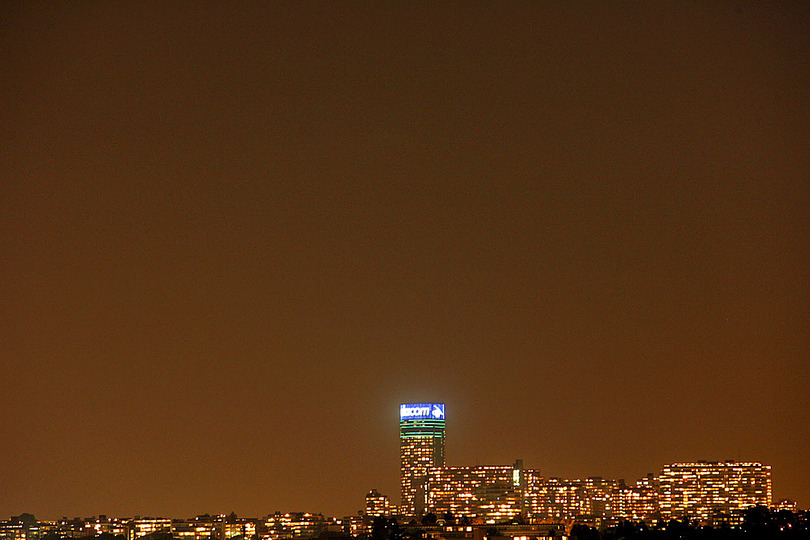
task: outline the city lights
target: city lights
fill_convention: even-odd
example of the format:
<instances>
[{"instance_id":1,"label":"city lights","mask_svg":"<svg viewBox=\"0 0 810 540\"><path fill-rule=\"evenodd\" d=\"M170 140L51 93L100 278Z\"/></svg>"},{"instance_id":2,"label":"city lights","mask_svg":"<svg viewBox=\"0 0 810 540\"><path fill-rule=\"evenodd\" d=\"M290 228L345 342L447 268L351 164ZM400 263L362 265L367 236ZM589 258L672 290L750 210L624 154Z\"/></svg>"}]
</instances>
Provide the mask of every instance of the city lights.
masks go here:
<instances>
[{"instance_id":1,"label":"city lights","mask_svg":"<svg viewBox=\"0 0 810 540\"><path fill-rule=\"evenodd\" d=\"M235 514L201 515L188 520L157 517L66 519L55 521L37 521L30 515L16 516L0 524L0 540L75 540L110 535L109 540L269 540L314 539L334 534L362 538L391 535L401 527L424 539L484 539L494 530L512 540L559 538L578 527L593 527L604 530L630 523L651 527L666 527L672 519L692 527L728 527L742 530L748 509L763 508L780 512L779 531L789 531L807 522L794 522L784 516L800 512L795 502L782 500L772 508L771 467L758 462L712 461L681 462L664 465L658 475L652 473L632 483L596 476L573 479L543 476L540 470L526 468L520 458L511 465L449 466L445 464L446 421L444 403L402 404L399 417L402 497L400 506L392 505L387 496L374 488L366 493L364 507L356 515L339 518L308 512L275 512L262 518L237 518Z\"/></svg>"}]
</instances>

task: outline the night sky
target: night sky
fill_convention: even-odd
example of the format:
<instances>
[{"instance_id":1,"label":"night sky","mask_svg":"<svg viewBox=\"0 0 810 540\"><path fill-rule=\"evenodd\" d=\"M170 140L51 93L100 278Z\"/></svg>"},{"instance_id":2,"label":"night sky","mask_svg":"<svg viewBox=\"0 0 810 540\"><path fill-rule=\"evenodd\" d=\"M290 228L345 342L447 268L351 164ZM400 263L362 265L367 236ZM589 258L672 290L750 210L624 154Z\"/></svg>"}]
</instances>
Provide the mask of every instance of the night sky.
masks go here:
<instances>
[{"instance_id":1,"label":"night sky","mask_svg":"<svg viewBox=\"0 0 810 540\"><path fill-rule=\"evenodd\" d=\"M398 405L402 402L446 402L448 465L510 464L518 457L547 476L636 479L675 460L757 460L773 466L774 494L810 507L810 321L810 5L805 2L562 2L295 2L274 4L239 2L3 2L0 8L0 382L0 518L29 511L41 519L97 515L187 517L206 512L259 516L279 510L354 515L372 487L399 501Z\"/></svg>"}]
</instances>

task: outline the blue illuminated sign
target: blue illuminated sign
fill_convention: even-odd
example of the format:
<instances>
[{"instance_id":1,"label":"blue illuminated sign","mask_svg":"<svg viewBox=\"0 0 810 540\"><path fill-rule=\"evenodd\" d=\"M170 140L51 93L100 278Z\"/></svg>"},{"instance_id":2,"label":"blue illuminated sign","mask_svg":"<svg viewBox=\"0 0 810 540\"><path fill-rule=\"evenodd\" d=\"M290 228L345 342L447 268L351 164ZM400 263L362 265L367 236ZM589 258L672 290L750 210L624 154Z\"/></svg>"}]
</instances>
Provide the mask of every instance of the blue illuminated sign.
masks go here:
<instances>
[{"instance_id":1,"label":"blue illuminated sign","mask_svg":"<svg viewBox=\"0 0 810 540\"><path fill-rule=\"evenodd\" d=\"M445 420L445 405L442 403L419 403L417 404L402 404L400 407L400 420L413 419L424 419Z\"/></svg>"}]
</instances>

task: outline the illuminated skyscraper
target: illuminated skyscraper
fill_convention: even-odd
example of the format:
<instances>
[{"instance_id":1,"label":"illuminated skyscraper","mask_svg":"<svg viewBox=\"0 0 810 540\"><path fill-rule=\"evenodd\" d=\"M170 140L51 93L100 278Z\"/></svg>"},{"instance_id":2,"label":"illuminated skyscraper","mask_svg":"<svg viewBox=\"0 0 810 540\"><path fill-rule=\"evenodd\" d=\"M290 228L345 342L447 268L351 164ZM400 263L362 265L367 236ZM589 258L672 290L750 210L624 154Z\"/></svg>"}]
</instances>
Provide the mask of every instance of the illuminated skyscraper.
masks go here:
<instances>
[{"instance_id":1,"label":"illuminated skyscraper","mask_svg":"<svg viewBox=\"0 0 810 540\"><path fill-rule=\"evenodd\" d=\"M401 512L407 516L416 516L424 513L425 501L425 483L429 467L441 467L445 465L445 405L441 403L418 403L416 404L401 404L400 409L401 504Z\"/></svg>"}]
</instances>

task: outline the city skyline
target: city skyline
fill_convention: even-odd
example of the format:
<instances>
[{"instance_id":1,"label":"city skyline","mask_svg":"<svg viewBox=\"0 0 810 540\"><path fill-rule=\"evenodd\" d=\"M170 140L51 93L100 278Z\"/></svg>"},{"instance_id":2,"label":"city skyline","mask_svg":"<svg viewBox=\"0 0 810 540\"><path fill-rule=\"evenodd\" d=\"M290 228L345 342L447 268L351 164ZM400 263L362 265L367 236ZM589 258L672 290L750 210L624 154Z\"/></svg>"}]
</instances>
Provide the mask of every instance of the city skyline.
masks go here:
<instances>
[{"instance_id":1,"label":"city skyline","mask_svg":"<svg viewBox=\"0 0 810 540\"><path fill-rule=\"evenodd\" d=\"M650 473L634 482L594 476L573 479L541 475L539 470L524 468L522 459L518 459L513 465L452 466L438 465L428 467L425 493L426 501L420 506L411 502L391 507L389 497L373 488L365 496L365 506L355 514L345 516L331 515L312 509L308 511L277 509L255 516L238 516L234 513L214 512L197 513L194 518L156 514L152 516L113 516L100 513L82 517L39 518L39 521L113 520L144 520L148 522L209 518L222 520L226 518L259 519L292 514L342 520L359 517L395 516L405 520L422 519L427 512L439 516L449 513L455 518L475 516L474 501L469 499L470 491L482 488L493 492L502 509L494 508L496 520L482 523L503 524L514 518L536 520L542 511L542 520L579 521L576 513L591 518L600 511L616 521L628 519L633 521L706 520L715 528L730 517L737 523L741 522L744 509L758 505L773 509L789 507L808 512L789 499L773 500L771 482L771 467L758 462L712 461L702 460L662 465L660 475ZM575 514L557 515L543 505L561 503L554 497L544 500L549 489L576 485L587 490L575 496L588 498L587 489L596 489L596 504L603 504L598 512L591 506L584 513L577 502ZM662 499L654 504L655 510L633 493L636 488L649 488L660 481L661 485L654 489ZM705 505L708 500L712 504L722 503L725 513L720 521L711 522L713 516ZM638 517L632 514L635 503L650 514ZM610 490L620 486L626 492L610 494ZM35 516L30 512L23 512L18 518ZM513 488L521 493L517 496L508 492ZM598 492L603 487L608 487L608 492ZM403 465L402 478L408 473ZM412 513L415 507L419 509L417 514ZM729 500L740 496L737 502ZM594 500L583 504L593 505Z\"/></svg>"},{"instance_id":2,"label":"city skyline","mask_svg":"<svg viewBox=\"0 0 810 540\"><path fill-rule=\"evenodd\" d=\"M623 485L630 497L634 485L649 486L651 478L658 482L659 476L652 472L637 481L604 477L596 474L574 478L566 478L544 473L537 469L525 469L521 458L512 465L491 464L468 466L445 466L446 424L446 406L443 402L401 403L398 408L400 448L400 505L389 507L389 496L373 488L365 496L365 515L396 515L404 519L421 518L426 512L441 515L447 512L457 517L469 515L475 503L468 497L478 489L494 493L493 500L502 501L491 511L498 519L484 523L497 523L519 516L534 518L541 509L546 517L563 521L574 518L565 505L555 510L565 512L557 515L541 500L546 490L561 486L579 486L577 490L606 482L605 486L613 486L603 495L613 498L609 490ZM667 519L684 519L678 512L703 501L704 495L687 504L688 496L679 504L673 493L695 494L707 489L711 498L716 498L718 487L730 481L727 477L718 478L716 470L750 471L751 478L762 478L762 471L768 471L766 492L757 491L756 502L772 508L791 498L778 501L772 497L771 466L757 462L729 460L715 461L701 459L663 464L660 470L661 487L654 490L669 502L655 503L655 513ZM332 519L345 519L364 515L363 510L347 515L326 514L315 509L275 509L248 518L255 519L290 513ZM168 523L178 516L157 513L145 518L148 527L155 527L149 519ZM687 471L687 477L697 477L696 483L677 488L679 471ZM751 496L755 487L737 479L733 481L747 496ZM199 518L204 515L224 517L227 513L206 511L193 514ZM640 521L650 518L635 516L627 507L623 510L629 519ZM622 495L614 503L621 505L633 505ZM116 519L141 519L140 513L132 516L117 515ZM613 516L610 502L599 511ZM707 519L712 517L703 509L696 516ZM90 513L82 518L64 516L60 519L89 519ZM742 512L730 514L736 520L741 520ZM650 508L643 499L641 508ZM45 521L57 519L48 516ZM724 498L727 512L728 500ZM368 512L369 504L374 512ZM592 508L586 515L594 513Z\"/></svg>"},{"instance_id":3,"label":"city skyline","mask_svg":"<svg viewBox=\"0 0 810 540\"><path fill-rule=\"evenodd\" d=\"M245 5L218 1L37 3L11 0L0 3L0 149L0 381L0 515L194 515L218 510L252 516L283 508L352 516L371 487L399 501L399 404L443 402L454 419L445 432L447 466L523 463L547 476L637 479L679 460L755 460L772 466L773 495L810 507L810 329L807 316L810 258L810 6L807 2L617 3L589 2L427 3L275 2Z\"/></svg>"}]
</instances>

